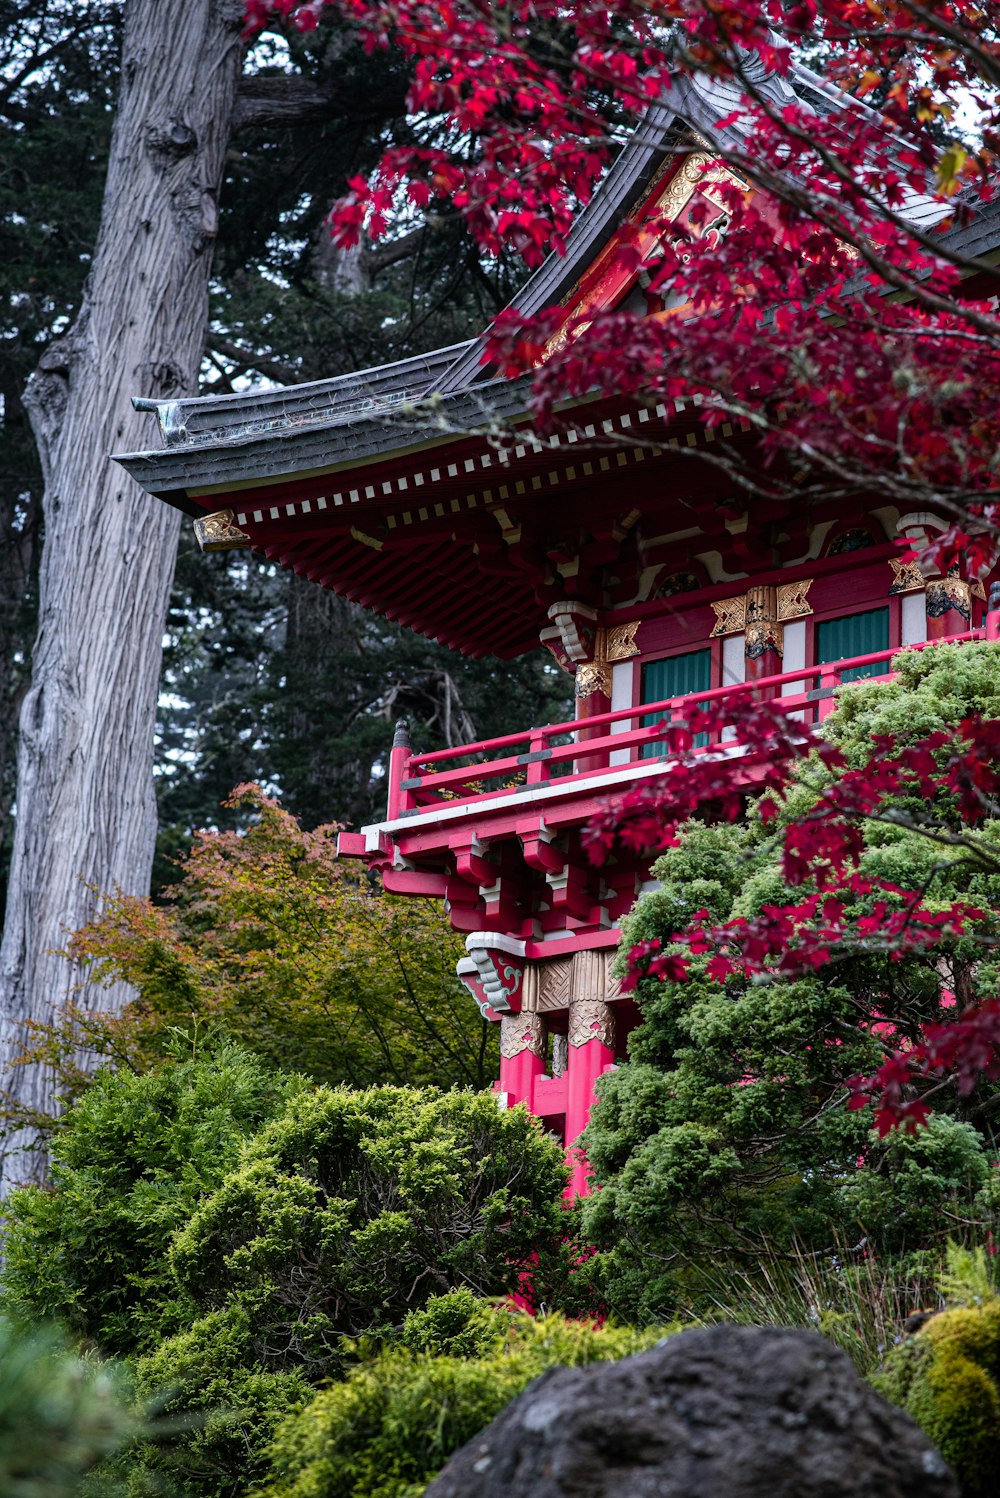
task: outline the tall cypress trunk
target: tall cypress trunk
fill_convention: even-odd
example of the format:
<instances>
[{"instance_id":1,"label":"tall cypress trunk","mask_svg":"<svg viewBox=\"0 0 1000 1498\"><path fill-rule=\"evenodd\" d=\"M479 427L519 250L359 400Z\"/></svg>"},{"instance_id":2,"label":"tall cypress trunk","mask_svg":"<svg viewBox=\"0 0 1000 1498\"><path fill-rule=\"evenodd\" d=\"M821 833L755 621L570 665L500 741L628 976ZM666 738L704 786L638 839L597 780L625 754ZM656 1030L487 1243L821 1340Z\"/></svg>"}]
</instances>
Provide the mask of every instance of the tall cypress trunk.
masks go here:
<instances>
[{"instance_id":1,"label":"tall cypress trunk","mask_svg":"<svg viewBox=\"0 0 1000 1498\"><path fill-rule=\"evenodd\" d=\"M44 541L39 590L40 615L29 689L21 710L15 836L0 966L0 1053L5 1064L4 1084L20 1108L48 1111L52 1104L52 1079L41 1066L6 1068L24 1044L24 1020L48 1020L82 978L55 950L94 912L96 889L148 893L156 824L152 777L154 716L164 624L177 541L178 515L145 495L108 457L112 451L140 447L150 438L149 418L134 414L129 398L136 393L168 399L195 391L207 320L208 282L222 173L241 66L241 0L127 0L120 91L98 242L81 313L69 334L46 350L25 394L44 471ZM42 1176L45 1162L30 1128L7 1141L2 1187ZM85 984L73 996L90 1007L119 1009L129 996L126 987L91 992Z\"/></svg>"}]
</instances>

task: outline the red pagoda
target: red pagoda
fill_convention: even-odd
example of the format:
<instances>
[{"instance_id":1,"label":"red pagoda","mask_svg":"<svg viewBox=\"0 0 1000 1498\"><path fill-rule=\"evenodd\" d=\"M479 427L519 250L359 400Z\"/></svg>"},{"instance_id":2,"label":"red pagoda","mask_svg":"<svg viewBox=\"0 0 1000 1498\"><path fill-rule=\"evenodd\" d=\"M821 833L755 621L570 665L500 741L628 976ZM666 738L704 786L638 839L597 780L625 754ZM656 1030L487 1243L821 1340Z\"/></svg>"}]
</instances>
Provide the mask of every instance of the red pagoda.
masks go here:
<instances>
[{"instance_id":1,"label":"red pagoda","mask_svg":"<svg viewBox=\"0 0 1000 1498\"><path fill-rule=\"evenodd\" d=\"M484 365L481 339L417 358L291 389L137 405L158 415L164 446L118 459L150 493L190 513L205 550L243 546L466 655L511 658L544 644L576 682L573 722L512 730L488 742L414 755L400 732L391 754L385 820L340 837L341 851L379 868L391 892L440 899L467 946L458 972L484 1016L501 1027L501 1103L523 1102L571 1147L586 1124L596 1079L621 1058L638 1015L613 974L619 923L649 879L648 863L622 855L598 870L588 860L580 832L604 799L665 770L665 726L705 702L726 707L754 689L809 723L828 713L840 683L886 673L899 647L983 635L983 589L954 577L930 577L900 559L899 538L920 544L945 525L945 514L904 513L877 500L830 503L750 500L701 455L715 438L692 407L596 397L566 410L560 434L540 441L528 429L526 384L498 379ZM695 208L700 233L724 232L725 208L712 190L727 171L708 142L726 142L714 121L733 112L725 85L682 79L666 104L652 109L573 228L566 256L549 258L513 303L525 315L560 305L568 317L650 302L634 256L619 255L623 229L651 257L658 237ZM1000 213L946 233L958 249L1000 246ZM724 727L701 747L740 768L739 743ZM828 86L804 68L793 71L795 89L820 109ZM905 211L927 228L944 212L934 201L912 198ZM585 1189L585 1162L574 1156L574 1189ZM497 441L496 431L520 428L525 440ZM724 426L720 436L749 445L752 437Z\"/></svg>"}]
</instances>

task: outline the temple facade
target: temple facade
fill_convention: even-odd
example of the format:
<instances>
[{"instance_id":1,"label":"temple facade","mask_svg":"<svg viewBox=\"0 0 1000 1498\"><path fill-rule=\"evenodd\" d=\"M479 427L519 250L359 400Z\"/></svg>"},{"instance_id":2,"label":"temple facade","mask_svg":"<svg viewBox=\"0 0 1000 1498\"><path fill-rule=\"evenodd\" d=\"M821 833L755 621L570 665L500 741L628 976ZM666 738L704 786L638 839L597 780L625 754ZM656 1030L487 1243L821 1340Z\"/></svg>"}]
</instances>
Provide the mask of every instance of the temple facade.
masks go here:
<instances>
[{"instance_id":1,"label":"temple facade","mask_svg":"<svg viewBox=\"0 0 1000 1498\"><path fill-rule=\"evenodd\" d=\"M558 434L541 440L530 431L525 382L500 380L484 363L481 339L414 359L292 389L170 402L136 402L158 416L163 445L119 460L151 494L190 513L205 550L244 547L468 655L511 658L544 645L575 682L576 715L549 727L510 723L510 733L488 742L414 755L401 729L391 753L384 820L340 837L341 852L381 870L387 890L442 901L467 948L458 973L485 1017L500 1027L500 1101L523 1102L572 1148L587 1120L597 1078L623 1057L638 1014L614 975L619 925L650 877L648 862L621 854L598 869L587 858L583 829L605 799L672 768L663 745L667 727L706 702L724 709L754 690L805 722L821 721L845 681L889 674L894 651L984 634L985 589L955 577L928 576L902 558L901 540L919 547L946 524L945 514L905 513L878 501L748 498L711 459L713 441L740 445L752 461L753 434L736 426L707 429L693 406L600 396L566 407ZM669 104L652 109L572 231L566 256L547 260L513 304L524 314L562 305L568 317L627 306L663 315L634 256L619 253L626 233L649 264L660 236L693 212L699 233L725 232L725 208L712 189L728 171L713 154L717 120L733 110L722 85L681 80ZM737 731L722 728L696 742L701 753L726 756L737 783L742 775ZM947 230L957 245L971 233L1000 246L1000 211L996 223ZM800 68L793 85L820 109L827 85ZM940 205L914 198L906 211L927 227ZM585 1163L574 1153L574 1190L585 1189Z\"/></svg>"}]
</instances>

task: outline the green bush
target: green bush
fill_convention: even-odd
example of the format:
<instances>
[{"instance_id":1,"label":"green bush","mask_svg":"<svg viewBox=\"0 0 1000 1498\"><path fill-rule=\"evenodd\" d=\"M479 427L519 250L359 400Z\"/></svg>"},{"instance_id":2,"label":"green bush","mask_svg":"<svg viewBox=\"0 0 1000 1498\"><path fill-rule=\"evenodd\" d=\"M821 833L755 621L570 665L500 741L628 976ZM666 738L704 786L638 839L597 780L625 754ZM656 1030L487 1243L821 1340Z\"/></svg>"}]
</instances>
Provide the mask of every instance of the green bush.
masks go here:
<instances>
[{"instance_id":1,"label":"green bush","mask_svg":"<svg viewBox=\"0 0 1000 1498\"><path fill-rule=\"evenodd\" d=\"M356 1355L345 1339L369 1334L388 1335L438 1293L461 1288L489 1297L516 1289L525 1266L554 1279L567 1267L561 1195L566 1176L561 1151L522 1109L501 1112L492 1096L383 1088L363 1092L319 1088L291 1095L283 1111L243 1148L239 1162L174 1235L167 1259L181 1302L193 1309L187 1326L138 1360L137 1387L142 1398L165 1397L167 1415L198 1421L172 1452L144 1446L136 1460L150 1472L167 1475L186 1493L226 1498L265 1478L264 1451L278 1422L312 1396L312 1385L341 1375ZM452 1337L453 1305L411 1320L411 1337L423 1336L428 1352ZM458 1329L469 1347L476 1345L476 1316L469 1311Z\"/></svg>"},{"instance_id":2,"label":"green bush","mask_svg":"<svg viewBox=\"0 0 1000 1498\"><path fill-rule=\"evenodd\" d=\"M324 1391L280 1428L272 1447L273 1477L258 1498L416 1498L453 1452L470 1440L540 1373L555 1364L572 1365L619 1358L652 1345L665 1333L661 1330L636 1331L567 1320L555 1314L534 1319L478 1303L466 1292L457 1292L430 1303L425 1311L407 1318L398 1342L365 1357L342 1382Z\"/></svg>"},{"instance_id":3,"label":"green bush","mask_svg":"<svg viewBox=\"0 0 1000 1498\"><path fill-rule=\"evenodd\" d=\"M224 1044L213 1054L163 1065L146 1075L103 1071L70 1111L52 1140L52 1185L16 1191L9 1199L4 1296L5 1309L25 1320L57 1320L112 1354L128 1355L189 1322L194 1309L179 1291L166 1251L175 1232L189 1220L198 1202L233 1169L244 1141L306 1084L275 1072L238 1049Z\"/></svg>"},{"instance_id":4,"label":"green bush","mask_svg":"<svg viewBox=\"0 0 1000 1498\"><path fill-rule=\"evenodd\" d=\"M1000 884L996 859L977 861L890 821L865 825L861 873L924 892L928 906L965 898L989 914L974 934L941 942L933 952L888 952L863 941L832 964L801 976L709 977L709 955L690 959L688 982L641 979L635 992L644 1021L630 1035L628 1063L605 1076L584 1142L600 1190L582 1204L582 1233L603 1251L594 1269L608 1305L622 1319L654 1319L686 1310L708 1315L720 1298L719 1278L729 1272L737 1286L771 1255L822 1254L833 1260L857 1248L906 1272L908 1265L932 1266L943 1252L945 1235L991 1218L998 1205L997 1081L983 1078L969 1095L944 1086L934 1094L935 1122L915 1137L876 1138L869 1110L849 1112L846 1078L875 1071L888 1046L916 1039L923 1025L955 1017L955 1002L996 996L1000 972L994 949L1000 929ZM692 822L652 869L661 886L643 896L624 925L623 948L653 939L666 945L704 907L714 921L756 917L770 905L793 904L810 890L790 887L783 877L779 832L787 820L808 816L831 773L810 762L784 800L776 824L764 824L752 806L746 823L711 826ZM867 762L874 736L897 733L906 740L957 724L971 712L1000 716L1000 647L990 644L901 656L896 682L851 684L823 728L854 766ZM976 827L975 840L1000 855L1000 817ZM961 831L955 805L941 803L938 814ZM860 895L848 919L867 910Z\"/></svg>"},{"instance_id":5,"label":"green bush","mask_svg":"<svg viewBox=\"0 0 1000 1498\"><path fill-rule=\"evenodd\" d=\"M88 1472L135 1434L139 1423L127 1409L112 1370L94 1360L78 1357L50 1330L22 1333L8 1320L0 1318L0 1491L4 1498L71 1498L83 1491L81 1485ZM108 1498L113 1488L105 1483L97 1491Z\"/></svg>"}]
</instances>

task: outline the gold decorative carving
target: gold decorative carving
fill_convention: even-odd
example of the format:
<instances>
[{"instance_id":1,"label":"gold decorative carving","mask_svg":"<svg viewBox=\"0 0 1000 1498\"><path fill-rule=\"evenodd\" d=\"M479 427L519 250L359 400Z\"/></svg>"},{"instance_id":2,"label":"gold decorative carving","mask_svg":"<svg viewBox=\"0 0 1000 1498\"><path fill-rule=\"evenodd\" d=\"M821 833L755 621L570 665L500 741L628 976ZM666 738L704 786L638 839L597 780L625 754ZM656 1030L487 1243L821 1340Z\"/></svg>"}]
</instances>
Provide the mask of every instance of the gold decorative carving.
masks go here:
<instances>
[{"instance_id":1,"label":"gold decorative carving","mask_svg":"<svg viewBox=\"0 0 1000 1498\"><path fill-rule=\"evenodd\" d=\"M639 653L635 638L640 621L635 621L627 624L611 626L605 631L601 631L605 640L605 659L610 662L615 662L629 658Z\"/></svg>"},{"instance_id":2,"label":"gold decorative carving","mask_svg":"<svg viewBox=\"0 0 1000 1498\"><path fill-rule=\"evenodd\" d=\"M543 1061L546 1055L547 1037L545 1023L537 1013L518 1013L501 1015L500 1040L501 1057L512 1060L527 1050Z\"/></svg>"},{"instance_id":3,"label":"gold decorative carving","mask_svg":"<svg viewBox=\"0 0 1000 1498\"><path fill-rule=\"evenodd\" d=\"M970 590L971 596L975 597L984 602L986 601L986 593L984 584L980 578L970 583Z\"/></svg>"},{"instance_id":4,"label":"gold decorative carving","mask_svg":"<svg viewBox=\"0 0 1000 1498\"><path fill-rule=\"evenodd\" d=\"M595 661L590 663L582 664L577 667L575 678L575 695L579 698L585 698L598 691L610 697L612 684L609 667L605 661Z\"/></svg>"},{"instance_id":5,"label":"gold decorative carving","mask_svg":"<svg viewBox=\"0 0 1000 1498\"><path fill-rule=\"evenodd\" d=\"M613 1008L603 998L574 998L570 1006L568 1039L571 1047L578 1048L595 1039L613 1050L615 1042L615 1017Z\"/></svg>"},{"instance_id":6,"label":"gold decorative carving","mask_svg":"<svg viewBox=\"0 0 1000 1498\"><path fill-rule=\"evenodd\" d=\"M772 585L758 585L749 589L746 596L745 653L750 660L758 659L770 646L779 656L783 654L783 630L778 618L777 588Z\"/></svg>"},{"instance_id":7,"label":"gold decorative carving","mask_svg":"<svg viewBox=\"0 0 1000 1498\"><path fill-rule=\"evenodd\" d=\"M194 532L202 552L244 549L251 545L251 538L234 525L234 513L232 509L226 509L195 520L193 524Z\"/></svg>"},{"instance_id":8,"label":"gold decorative carving","mask_svg":"<svg viewBox=\"0 0 1000 1498\"><path fill-rule=\"evenodd\" d=\"M605 1000L610 1003L618 1000L622 997L621 988L621 979L613 974L612 969L618 955L617 951L613 950L604 952L605 972Z\"/></svg>"},{"instance_id":9,"label":"gold decorative carving","mask_svg":"<svg viewBox=\"0 0 1000 1498\"><path fill-rule=\"evenodd\" d=\"M594 635L594 652L592 660L578 664L576 672L576 697L585 698L597 690L610 697L612 685L612 663L629 658L639 653L635 637L641 621L634 621L627 624L597 628Z\"/></svg>"},{"instance_id":10,"label":"gold decorative carving","mask_svg":"<svg viewBox=\"0 0 1000 1498\"><path fill-rule=\"evenodd\" d=\"M910 591L921 590L925 587L926 581L916 561L904 562L896 558L890 558L889 563L893 573L893 580L889 590L890 596Z\"/></svg>"},{"instance_id":11,"label":"gold decorative carving","mask_svg":"<svg viewBox=\"0 0 1000 1498\"><path fill-rule=\"evenodd\" d=\"M957 577L949 577L929 581L926 588L927 612L929 618L939 618L951 611L955 611L968 623L971 619L971 589L969 583Z\"/></svg>"},{"instance_id":12,"label":"gold decorative carving","mask_svg":"<svg viewBox=\"0 0 1000 1498\"><path fill-rule=\"evenodd\" d=\"M777 620L783 621L812 615L813 610L808 601L808 595L813 579L807 579L802 581L777 585Z\"/></svg>"},{"instance_id":13,"label":"gold decorative carving","mask_svg":"<svg viewBox=\"0 0 1000 1498\"><path fill-rule=\"evenodd\" d=\"M716 623L711 632L711 638L742 632L746 624L746 594L719 602L712 602L712 608L716 615Z\"/></svg>"},{"instance_id":14,"label":"gold decorative carving","mask_svg":"<svg viewBox=\"0 0 1000 1498\"><path fill-rule=\"evenodd\" d=\"M701 183L705 182L707 175L705 169L711 165L712 157L704 152L692 152L674 174L657 201L655 207L659 217L669 220L675 219Z\"/></svg>"}]
</instances>

